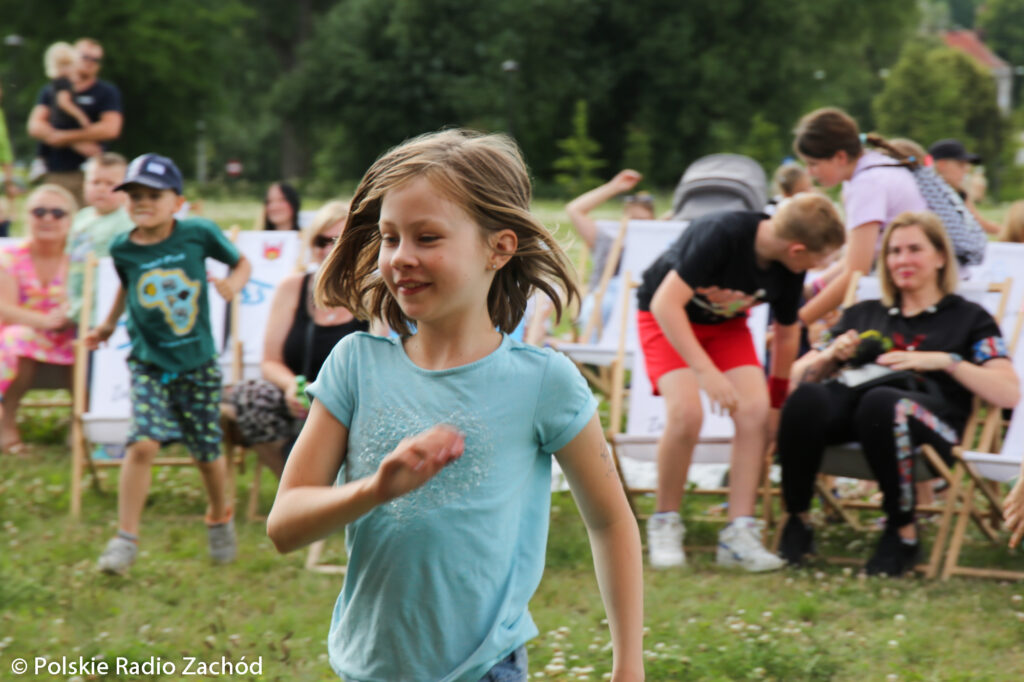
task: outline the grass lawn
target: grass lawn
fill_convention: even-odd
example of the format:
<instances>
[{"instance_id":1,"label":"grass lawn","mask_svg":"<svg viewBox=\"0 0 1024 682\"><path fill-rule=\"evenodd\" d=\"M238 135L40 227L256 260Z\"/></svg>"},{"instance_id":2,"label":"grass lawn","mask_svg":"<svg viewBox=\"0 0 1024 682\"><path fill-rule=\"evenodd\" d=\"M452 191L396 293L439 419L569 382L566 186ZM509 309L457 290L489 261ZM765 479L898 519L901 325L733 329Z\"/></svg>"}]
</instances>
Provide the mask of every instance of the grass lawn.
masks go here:
<instances>
[{"instance_id":1,"label":"grass lawn","mask_svg":"<svg viewBox=\"0 0 1024 682\"><path fill-rule=\"evenodd\" d=\"M227 567L208 563L202 519L204 500L197 471L190 468L157 468L146 512L139 560L126 580L96 573L95 558L116 528L116 469L102 472L103 491L86 490L82 520L73 523L68 516L68 449L53 443L66 435L66 418L59 415L28 424L26 438L37 443L31 459L0 458L0 680L18 679L9 672L14 659L100 657L113 663L118 656L141 663L154 656L181 667L186 656L202 661L263 661L263 676L243 675L239 679L290 680L332 680L323 642L342 578L304 570L304 552L280 557L266 538L263 523L239 520L240 559ZM1024 669L1024 585L954 578L948 583L860 578L849 568L822 563L804 570L756 576L718 570L709 553L691 551L688 569L646 573L646 660L648 680L1015 680ZM583 527L569 494L554 495L546 574L530 608L542 634L528 645L533 679L600 680L609 669L608 637ZM874 538L828 526L818 533L827 549L862 557ZM972 561L1021 567L1024 557L974 542L967 550ZM697 545L711 545L717 528L712 523L693 520L688 539ZM344 562L341 536L328 543L327 561ZM261 495L264 511L272 501L275 482L265 475ZM696 519L710 502L690 501L686 515ZM178 679L174 676L111 676L98 679ZM244 501L252 477L239 477L239 497Z\"/></svg>"},{"instance_id":2,"label":"grass lawn","mask_svg":"<svg viewBox=\"0 0 1024 682\"><path fill-rule=\"evenodd\" d=\"M27 460L0 455L0 679L180 679L186 656L201 662L262 662L262 674L233 675L234 679L310 681L335 679L326 661L325 636L342 578L304 570L305 552L280 557L266 538L263 523L238 520L239 560L227 567L209 564L202 520L204 497L198 473L193 468L157 468L144 517L140 558L126 580L97 574L94 561L116 528L116 469L101 471L102 491L86 488L81 521L69 520L68 415L59 411L24 415L23 436L36 450ZM686 570L645 573L647 680L1019 680L1024 673L1024 585L965 579L943 582L860 578L853 569L821 562L803 570L755 576L717 569L710 553L693 551ZM601 680L610 669L609 639L595 581L586 535L570 495L554 495L546 574L530 607L541 634L529 644L531 680ZM15 659L59 661L63 655L69 659L100 657L112 666L118 656L139 664L154 659L176 666L176 675L14 675ZM875 537L831 525L819 529L819 545L828 552L864 557ZM1024 568L1024 555L985 545L974 535L965 551L973 564ZM712 502L687 498L688 543L712 546L718 526L701 520ZM257 202L208 203L203 212L223 225L251 224ZM537 202L537 214L566 241L570 233L560 202ZM265 475L261 491L262 508L269 509L277 481ZM344 562L341 536L329 540L327 560ZM252 476L239 477L239 503L246 499ZM615 218L619 207L612 205L598 216Z\"/></svg>"}]
</instances>

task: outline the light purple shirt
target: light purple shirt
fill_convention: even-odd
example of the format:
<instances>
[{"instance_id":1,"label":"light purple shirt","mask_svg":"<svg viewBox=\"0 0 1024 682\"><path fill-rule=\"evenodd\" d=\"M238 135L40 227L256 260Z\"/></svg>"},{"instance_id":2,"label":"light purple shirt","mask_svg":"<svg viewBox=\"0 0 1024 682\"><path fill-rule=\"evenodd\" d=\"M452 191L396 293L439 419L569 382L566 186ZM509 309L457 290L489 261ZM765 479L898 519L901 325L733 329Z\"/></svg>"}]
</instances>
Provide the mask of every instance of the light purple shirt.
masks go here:
<instances>
[{"instance_id":1,"label":"light purple shirt","mask_svg":"<svg viewBox=\"0 0 1024 682\"><path fill-rule=\"evenodd\" d=\"M879 222L882 229L899 214L906 211L923 211L928 209L911 172L903 167L880 168L876 166L893 166L897 163L895 159L878 152L871 151L863 154L858 161L851 180L844 182L842 194L847 230L853 229L866 223Z\"/></svg>"}]
</instances>

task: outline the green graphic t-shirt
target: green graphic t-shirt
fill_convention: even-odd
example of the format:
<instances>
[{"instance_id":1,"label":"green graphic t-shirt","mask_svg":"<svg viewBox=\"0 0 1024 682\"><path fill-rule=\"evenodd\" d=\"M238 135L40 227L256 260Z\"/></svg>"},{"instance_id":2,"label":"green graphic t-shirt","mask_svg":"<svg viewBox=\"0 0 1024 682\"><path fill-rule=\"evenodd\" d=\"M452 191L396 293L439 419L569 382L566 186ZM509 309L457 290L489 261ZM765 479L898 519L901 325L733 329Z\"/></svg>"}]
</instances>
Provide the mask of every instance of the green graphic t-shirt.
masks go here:
<instances>
[{"instance_id":1,"label":"green graphic t-shirt","mask_svg":"<svg viewBox=\"0 0 1024 682\"><path fill-rule=\"evenodd\" d=\"M156 244L140 245L130 241L130 232L119 234L111 244L110 253L126 294L127 329L132 342L131 357L155 365L168 372L184 372L200 366L216 355L210 320L205 259L209 257L233 267L240 258L238 251L215 224L201 217L176 221L170 237Z\"/></svg>"}]
</instances>

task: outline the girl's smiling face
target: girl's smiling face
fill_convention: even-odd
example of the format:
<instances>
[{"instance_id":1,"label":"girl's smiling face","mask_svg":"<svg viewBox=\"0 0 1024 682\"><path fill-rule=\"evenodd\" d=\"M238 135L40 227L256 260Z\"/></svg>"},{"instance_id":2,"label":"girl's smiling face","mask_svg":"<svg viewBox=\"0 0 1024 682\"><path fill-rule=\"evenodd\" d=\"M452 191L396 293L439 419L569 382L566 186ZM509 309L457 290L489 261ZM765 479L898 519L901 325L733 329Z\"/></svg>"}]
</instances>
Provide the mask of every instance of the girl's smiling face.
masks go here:
<instances>
[{"instance_id":1,"label":"girl's smiling face","mask_svg":"<svg viewBox=\"0 0 1024 682\"><path fill-rule=\"evenodd\" d=\"M461 322L468 316L480 315L489 320L487 298L496 270L508 260L491 246L506 233L514 235L509 229L489 236L463 208L446 197L426 178L417 177L387 192L382 198L379 223L381 243L378 261L380 272L388 289L406 315L420 326L437 322Z\"/></svg>"}]
</instances>

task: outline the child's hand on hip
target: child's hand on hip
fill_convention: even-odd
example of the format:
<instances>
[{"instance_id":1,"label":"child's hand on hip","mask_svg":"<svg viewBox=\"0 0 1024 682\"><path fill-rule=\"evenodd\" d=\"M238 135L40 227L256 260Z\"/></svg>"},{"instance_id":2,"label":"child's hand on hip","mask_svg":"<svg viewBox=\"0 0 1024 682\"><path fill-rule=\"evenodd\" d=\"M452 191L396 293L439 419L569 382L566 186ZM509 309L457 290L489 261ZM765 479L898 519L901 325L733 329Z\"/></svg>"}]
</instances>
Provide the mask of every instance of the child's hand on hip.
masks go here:
<instances>
[{"instance_id":1,"label":"child's hand on hip","mask_svg":"<svg viewBox=\"0 0 1024 682\"><path fill-rule=\"evenodd\" d=\"M219 294L225 301L231 301L237 293L234 288L226 279L221 279L213 278L211 281Z\"/></svg>"},{"instance_id":2,"label":"child's hand on hip","mask_svg":"<svg viewBox=\"0 0 1024 682\"><path fill-rule=\"evenodd\" d=\"M464 435L451 426L442 424L433 427L412 437L403 439L394 450L383 459L375 475L375 485L379 500L385 502L405 494L422 486L448 464L462 455L464 450Z\"/></svg>"}]
</instances>

